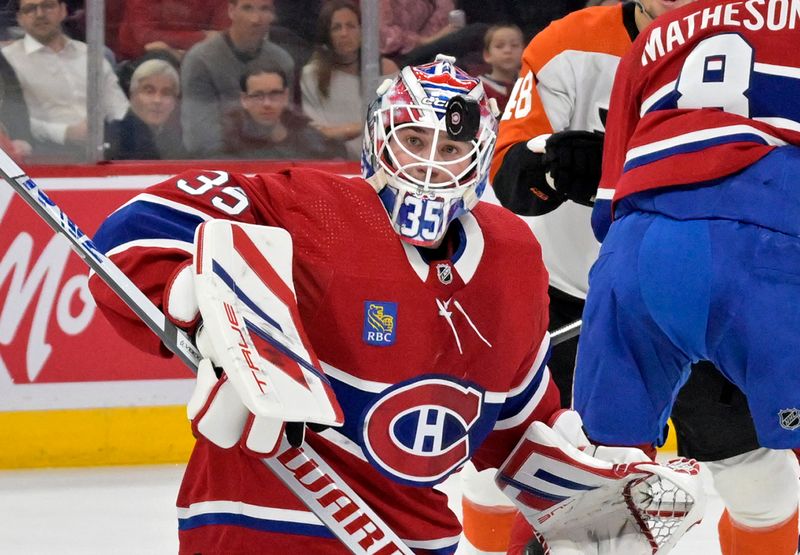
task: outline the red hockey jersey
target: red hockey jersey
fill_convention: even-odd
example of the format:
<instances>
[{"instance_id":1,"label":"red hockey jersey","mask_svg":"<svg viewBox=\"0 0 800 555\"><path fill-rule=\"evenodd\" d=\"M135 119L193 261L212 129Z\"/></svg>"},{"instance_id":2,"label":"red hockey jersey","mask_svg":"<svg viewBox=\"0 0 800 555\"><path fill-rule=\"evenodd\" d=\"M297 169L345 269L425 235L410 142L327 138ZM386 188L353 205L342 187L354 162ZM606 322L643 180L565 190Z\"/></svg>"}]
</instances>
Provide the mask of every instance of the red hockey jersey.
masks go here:
<instances>
[{"instance_id":1,"label":"red hockey jersey","mask_svg":"<svg viewBox=\"0 0 800 555\"><path fill-rule=\"evenodd\" d=\"M732 174L760 159L777 146L789 144L800 145L800 108L796 100L800 91L800 52L792 47L800 36L800 5L797 1L763 0L701 0L658 18L635 42L631 51L620 63L612 93L603 160L603 175L597 199L616 202L629 195L646 190L704 182Z\"/></svg>"},{"instance_id":2,"label":"red hockey jersey","mask_svg":"<svg viewBox=\"0 0 800 555\"><path fill-rule=\"evenodd\" d=\"M177 265L191 256L194 228L209 218L222 218L286 228L293 238L293 276L302 323L345 412L345 426L306 436L309 443L380 516L418 553L453 553L461 530L444 494L431 488L472 458L479 468L499 466L533 418L546 418L558 405L558 396L545 364L549 343L547 333L547 278L537 243L525 223L503 209L482 203L452 224L460 237L460 249L448 260L426 260L426 252L403 243L393 231L379 198L368 183L311 170L295 170L251 177L216 171L188 172L148 189L111 215L96 234L95 241L159 307L164 287ZM236 448L223 451L200 438L190 460L178 500L181 553L342 553L346 551L262 464ZM156 353L159 343L98 279L90 283L98 305L122 335Z\"/></svg>"}]
</instances>

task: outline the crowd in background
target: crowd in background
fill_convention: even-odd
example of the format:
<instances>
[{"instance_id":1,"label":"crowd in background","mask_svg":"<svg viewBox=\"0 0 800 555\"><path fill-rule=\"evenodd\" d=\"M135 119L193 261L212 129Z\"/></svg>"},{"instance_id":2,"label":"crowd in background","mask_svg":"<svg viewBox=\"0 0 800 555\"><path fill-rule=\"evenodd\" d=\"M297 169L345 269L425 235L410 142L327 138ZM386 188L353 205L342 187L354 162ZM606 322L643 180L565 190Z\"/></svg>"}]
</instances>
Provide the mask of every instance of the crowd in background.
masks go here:
<instances>
[{"instance_id":1,"label":"crowd in background","mask_svg":"<svg viewBox=\"0 0 800 555\"><path fill-rule=\"evenodd\" d=\"M359 159L365 111L361 83L361 17L357 0L106 0L105 54L101 69L100 106L105 120L103 158L109 160L244 158L257 159ZM0 146L14 155L32 162L76 162L84 159L89 138L87 118L87 74L86 15L83 1L45 0L9 0L0 12L0 84ZM382 75L392 75L405 65L427 63L439 53L451 54L463 68L482 77L487 91L503 109L520 69L522 51L529 39L551 21L584 6L584 1L521 2L497 0L490 3L467 0L381 0L379 34Z\"/></svg>"}]
</instances>

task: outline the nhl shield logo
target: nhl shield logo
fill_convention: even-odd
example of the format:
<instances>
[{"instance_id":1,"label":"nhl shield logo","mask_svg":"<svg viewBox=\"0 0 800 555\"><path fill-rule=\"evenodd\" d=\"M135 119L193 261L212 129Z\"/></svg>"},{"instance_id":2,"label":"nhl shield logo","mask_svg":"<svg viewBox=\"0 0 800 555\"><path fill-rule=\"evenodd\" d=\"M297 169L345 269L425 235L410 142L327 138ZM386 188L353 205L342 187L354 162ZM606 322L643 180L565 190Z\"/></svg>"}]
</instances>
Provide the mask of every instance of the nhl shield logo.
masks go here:
<instances>
[{"instance_id":1,"label":"nhl shield logo","mask_svg":"<svg viewBox=\"0 0 800 555\"><path fill-rule=\"evenodd\" d=\"M800 411L796 407L791 409L786 409L779 411L779 419L781 427L787 430L792 431L797 430L800 426Z\"/></svg>"},{"instance_id":2,"label":"nhl shield logo","mask_svg":"<svg viewBox=\"0 0 800 555\"><path fill-rule=\"evenodd\" d=\"M453 280L452 269L450 265L446 263L436 264L437 275L440 282L445 285L449 285Z\"/></svg>"}]
</instances>

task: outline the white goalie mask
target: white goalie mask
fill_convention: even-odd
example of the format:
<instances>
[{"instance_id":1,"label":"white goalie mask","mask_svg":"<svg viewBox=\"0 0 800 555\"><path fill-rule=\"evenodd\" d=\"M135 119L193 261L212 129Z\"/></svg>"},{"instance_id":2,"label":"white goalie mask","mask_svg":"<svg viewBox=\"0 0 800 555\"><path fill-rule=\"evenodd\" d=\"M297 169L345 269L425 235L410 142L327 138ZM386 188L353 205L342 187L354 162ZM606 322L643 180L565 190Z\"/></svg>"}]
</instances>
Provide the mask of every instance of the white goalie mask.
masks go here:
<instances>
[{"instance_id":1,"label":"white goalie mask","mask_svg":"<svg viewBox=\"0 0 800 555\"><path fill-rule=\"evenodd\" d=\"M361 161L362 174L376 189L389 215L393 228L403 240L413 245L432 247L440 243L452 221L473 208L486 187L496 134L498 111L494 102L487 99L481 82L454 65L453 58L438 55L435 62L426 65L405 67L394 80L388 80L378 89L378 97L369 107Z\"/></svg>"}]
</instances>

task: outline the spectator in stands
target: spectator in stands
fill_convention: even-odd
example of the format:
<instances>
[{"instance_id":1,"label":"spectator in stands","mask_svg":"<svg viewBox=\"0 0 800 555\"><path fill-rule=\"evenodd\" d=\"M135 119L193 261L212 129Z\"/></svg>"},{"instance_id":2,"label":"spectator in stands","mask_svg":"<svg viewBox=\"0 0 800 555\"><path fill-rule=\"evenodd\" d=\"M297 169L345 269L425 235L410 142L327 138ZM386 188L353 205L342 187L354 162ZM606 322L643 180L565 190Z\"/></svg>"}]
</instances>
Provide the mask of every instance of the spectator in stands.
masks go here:
<instances>
[{"instance_id":1,"label":"spectator in stands","mask_svg":"<svg viewBox=\"0 0 800 555\"><path fill-rule=\"evenodd\" d=\"M232 23L226 31L212 36L193 46L186 54L182 62L181 73L183 96L181 107L181 119L185 145L191 155L207 157L219 156L222 148L222 120L224 114L240 102L240 77L249 62L256 60L277 65L293 84L295 66L290 54L268 40L268 33L275 16L273 0L229 0L227 10Z\"/></svg>"},{"instance_id":2,"label":"spectator in stands","mask_svg":"<svg viewBox=\"0 0 800 555\"><path fill-rule=\"evenodd\" d=\"M19 78L30 115L31 132L38 143L33 147L38 151L43 150L48 154L76 155L76 147L83 147L87 139L87 47L85 43L71 39L63 33L61 26L67 12L65 2L58 0L19 0L17 21L26 33L24 37L1 49ZM102 96L99 108L107 121L123 118L128 108L128 102L108 61L103 59L101 73Z\"/></svg>"},{"instance_id":3,"label":"spectator in stands","mask_svg":"<svg viewBox=\"0 0 800 555\"><path fill-rule=\"evenodd\" d=\"M477 23L466 25L463 13L456 9L453 0L381 0L380 7L381 24L380 29L381 54L391 58L400 66L421 64L431 62L437 54L442 53L460 58L473 51L480 52L483 45L483 37L488 26L482 23Z\"/></svg>"},{"instance_id":4,"label":"spectator in stands","mask_svg":"<svg viewBox=\"0 0 800 555\"><path fill-rule=\"evenodd\" d=\"M261 159L311 159L342 158L346 155L343 145L328 139L309 124L311 120L291 108L287 76L281 69L273 65L262 63L252 63L243 73L240 80L240 106L233 109L226 115L224 129L225 154L238 158Z\"/></svg>"},{"instance_id":5,"label":"spectator in stands","mask_svg":"<svg viewBox=\"0 0 800 555\"><path fill-rule=\"evenodd\" d=\"M130 89L130 109L121 121L113 122L107 127L106 136L109 146L105 157L110 160L143 159L179 159L185 157L179 121L176 110L180 91L180 81L178 73L170 62L159 59L149 59L138 65L131 78Z\"/></svg>"},{"instance_id":6,"label":"spectator in stands","mask_svg":"<svg viewBox=\"0 0 800 555\"><path fill-rule=\"evenodd\" d=\"M132 60L126 60L116 65L116 71L119 81L121 87L127 96L130 97L130 86L133 73L141 64L148 60L155 59L166 61L172 65L176 72L180 73L180 61L167 50L156 49L148 51L139 58Z\"/></svg>"},{"instance_id":7,"label":"spectator in stands","mask_svg":"<svg viewBox=\"0 0 800 555\"><path fill-rule=\"evenodd\" d=\"M121 60L136 59L151 50L166 50L179 60L183 59L184 52L196 43L228 26L227 2L223 0L193 0L189 3L185 0L126 0L123 17L119 29L118 54Z\"/></svg>"},{"instance_id":8,"label":"spectator in stands","mask_svg":"<svg viewBox=\"0 0 800 555\"><path fill-rule=\"evenodd\" d=\"M3 149L13 156L19 158L23 158L32 152L32 137L30 129L29 114L23 95L20 83L13 69L4 56L0 52L0 136L4 137Z\"/></svg>"},{"instance_id":9,"label":"spectator in stands","mask_svg":"<svg viewBox=\"0 0 800 555\"><path fill-rule=\"evenodd\" d=\"M490 72L481 76L485 91L487 96L496 100L501 111L505 109L508 99L521 67L521 59L525 45L522 32L518 26L511 24L492 25L487 31L484 40L483 60L491 67Z\"/></svg>"},{"instance_id":10,"label":"spectator in stands","mask_svg":"<svg viewBox=\"0 0 800 555\"><path fill-rule=\"evenodd\" d=\"M345 144L348 158L355 159L360 158L365 112L361 90L360 67L361 32L360 12L352 0L331 0L326 3L320 14L317 36L317 47L311 61L303 68L300 82L303 112L312 119L312 123L326 138ZM399 69L390 59L382 58L381 69L383 74L395 73Z\"/></svg>"}]
</instances>

